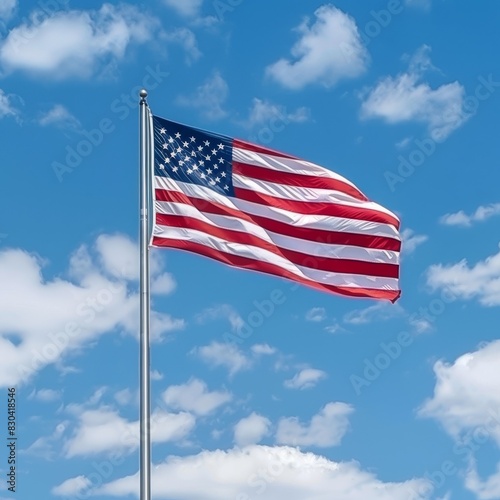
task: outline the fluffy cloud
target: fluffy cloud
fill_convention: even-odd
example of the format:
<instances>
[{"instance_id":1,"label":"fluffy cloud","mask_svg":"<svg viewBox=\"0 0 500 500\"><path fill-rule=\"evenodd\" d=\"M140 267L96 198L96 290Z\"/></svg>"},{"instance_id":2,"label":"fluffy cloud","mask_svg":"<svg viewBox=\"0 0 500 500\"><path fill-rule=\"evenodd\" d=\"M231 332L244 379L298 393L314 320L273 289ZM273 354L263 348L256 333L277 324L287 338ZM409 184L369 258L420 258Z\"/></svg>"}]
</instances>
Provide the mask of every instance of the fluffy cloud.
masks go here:
<instances>
[{"instance_id":1,"label":"fluffy cloud","mask_svg":"<svg viewBox=\"0 0 500 500\"><path fill-rule=\"evenodd\" d=\"M401 235L402 241L402 251L407 254L411 254L415 251L417 247L428 240L428 236L415 234L416 233L412 230L408 228L403 230Z\"/></svg>"},{"instance_id":2,"label":"fluffy cloud","mask_svg":"<svg viewBox=\"0 0 500 500\"><path fill-rule=\"evenodd\" d=\"M59 400L61 397L61 392L51 389L41 389L39 390L33 390L28 397L30 399L34 399L41 402L53 402Z\"/></svg>"},{"instance_id":3,"label":"fluffy cloud","mask_svg":"<svg viewBox=\"0 0 500 500\"><path fill-rule=\"evenodd\" d=\"M478 500L497 500L500 496L500 464L497 465L496 472L491 475L487 480L483 481L480 477L477 471L476 464L473 462L466 473L465 478L465 487L469 490L473 492Z\"/></svg>"},{"instance_id":4,"label":"fluffy cloud","mask_svg":"<svg viewBox=\"0 0 500 500\"><path fill-rule=\"evenodd\" d=\"M124 235L114 234L112 235L100 235L96 241L96 247L99 253L100 261L102 265L113 278L123 278L132 281L139 281L139 249L137 244ZM151 291L154 294L168 294L175 290L176 286L175 280L171 274L167 272L161 272L164 265L163 257L159 251L153 249L150 253Z\"/></svg>"},{"instance_id":5,"label":"fluffy cloud","mask_svg":"<svg viewBox=\"0 0 500 500\"><path fill-rule=\"evenodd\" d=\"M270 420L263 416L254 412L247 417L240 420L234 427L234 441L236 445L241 447L259 443L269 432L269 428L271 424Z\"/></svg>"},{"instance_id":6,"label":"fluffy cloud","mask_svg":"<svg viewBox=\"0 0 500 500\"><path fill-rule=\"evenodd\" d=\"M451 298L460 298L464 300L470 300L476 298L482 305L489 306L500 306L500 252L499 252L481 261L470 267L465 258L458 263L450 265L437 264L430 267L427 272L427 283L434 290L445 289Z\"/></svg>"},{"instance_id":7,"label":"fluffy cloud","mask_svg":"<svg viewBox=\"0 0 500 500\"><path fill-rule=\"evenodd\" d=\"M459 357L452 363L438 361L434 366L436 381L433 397L428 399L419 410L419 416L436 419L453 438L457 443L457 452L468 452L469 466L465 474L465 487L473 492L479 500L494 500L500 497L500 464L496 465L498 469L485 480L480 478L475 461L471 453L490 439L500 448L500 396L498 389L500 382L500 375L497 368L500 362L500 341L497 340Z\"/></svg>"},{"instance_id":8,"label":"fluffy cloud","mask_svg":"<svg viewBox=\"0 0 500 500\"><path fill-rule=\"evenodd\" d=\"M421 416L436 418L451 435L458 439L471 430L482 428L500 447L500 394L497 389L500 383L500 374L497 368L500 362L500 341L495 341L473 352L467 353L459 357L452 364L439 361L434 365L436 381L433 397L424 403L419 412Z\"/></svg>"},{"instance_id":9,"label":"fluffy cloud","mask_svg":"<svg viewBox=\"0 0 500 500\"><path fill-rule=\"evenodd\" d=\"M129 45L136 43L143 43L151 38L155 32L157 21L146 15L136 7L124 4L118 5L105 4L97 11L60 11L40 22L35 18L11 30L0 46L0 63L6 71L22 70L58 79L73 76L88 78L107 65L123 58Z\"/></svg>"},{"instance_id":10,"label":"fluffy cloud","mask_svg":"<svg viewBox=\"0 0 500 500\"><path fill-rule=\"evenodd\" d=\"M327 316L326 314L326 310L324 308L320 307L315 307L311 309L306 313L306 319L307 321L316 322L321 322L325 320Z\"/></svg>"},{"instance_id":11,"label":"fluffy cloud","mask_svg":"<svg viewBox=\"0 0 500 500\"><path fill-rule=\"evenodd\" d=\"M232 399L232 395L228 392L224 391L216 391L210 392L203 381L196 379L192 379L186 384L170 386L163 394L163 400L170 408L192 412L198 415L203 416L210 414L219 407Z\"/></svg>"},{"instance_id":12,"label":"fluffy cloud","mask_svg":"<svg viewBox=\"0 0 500 500\"><path fill-rule=\"evenodd\" d=\"M12 103L12 98L8 95L0 88L0 119L7 116L11 116L15 117L18 116L19 112Z\"/></svg>"},{"instance_id":13,"label":"fluffy cloud","mask_svg":"<svg viewBox=\"0 0 500 500\"><path fill-rule=\"evenodd\" d=\"M80 129L81 125L78 119L71 114L64 106L58 104L53 106L50 110L42 114L38 120L38 123L42 126L46 126L53 125L62 128L76 129Z\"/></svg>"},{"instance_id":14,"label":"fluffy cloud","mask_svg":"<svg viewBox=\"0 0 500 500\"><path fill-rule=\"evenodd\" d=\"M500 215L500 203L487 205L478 207L473 214L467 215L462 209L458 212L444 215L440 218L440 222L445 225L456 226L471 227L474 222L482 222L496 215Z\"/></svg>"},{"instance_id":15,"label":"fluffy cloud","mask_svg":"<svg viewBox=\"0 0 500 500\"><path fill-rule=\"evenodd\" d=\"M403 308L397 304L391 304L383 302L358 310L354 310L348 313L344 317L344 322L355 325L367 324L373 322L386 320L401 316L404 312Z\"/></svg>"},{"instance_id":16,"label":"fluffy cloud","mask_svg":"<svg viewBox=\"0 0 500 500\"><path fill-rule=\"evenodd\" d=\"M336 84L340 79L354 78L362 74L366 70L368 59L368 53L362 42L356 23L351 17L331 5L325 5L315 11L315 22L311 25L309 20L305 20L297 29L301 36L300 40L291 49L293 60L281 59L267 68L267 74L276 81L287 88L298 90L310 84L320 84L326 87L330 87Z\"/></svg>"},{"instance_id":17,"label":"fluffy cloud","mask_svg":"<svg viewBox=\"0 0 500 500\"><path fill-rule=\"evenodd\" d=\"M91 248L83 246L72 255L67 275L72 279L55 278L51 279L43 276L43 262L39 257L18 249L7 249L0 252L0 282L9 283L9 287L0 288L0 349L3 355L3 361L0 365L0 385L16 385L26 380L48 365L56 363L65 356L94 341L100 336L117 329L136 336L138 319L138 295L133 289L129 291L129 284L126 278L119 278L117 269L108 266L104 256L107 252L107 242L120 254L120 248L113 236L98 238L99 243ZM152 339L160 339L164 333L184 327L183 321L175 319L166 314L152 311ZM118 236L118 240L126 242L123 250L135 245L129 240ZM29 303L30 314L25 313Z\"/></svg>"},{"instance_id":18,"label":"fluffy cloud","mask_svg":"<svg viewBox=\"0 0 500 500\"><path fill-rule=\"evenodd\" d=\"M267 100L262 100L254 97L248 118L243 124L249 128L252 128L277 122L279 120L280 124L299 123L307 122L310 118L310 112L309 108L301 107L292 112L288 112L285 107L273 103Z\"/></svg>"},{"instance_id":19,"label":"fluffy cloud","mask_svg":"<svg viewBox=\"0 0 500 500\"><path fill-rule=\"evenodd\" d=\"M363 118L380 118L391 124L412 121L421 122L427 125L429 134L436 140L442 140L466 122L470 115L466 113L464 108L465 88L457 82L443 85L435 89L430 88L429 84L421 81L426 70L432 67L429 56L430 47L424 46L414 56L411 61L409 70L394 77L389 76L384 78L364 95L361 112Z\"/></svg>"},{"instance_id":20,"label":"fluffy cloud","mask_svg":"<svg viewBox=\"0 0 500 500\"><path fill-rule=\"evenodd\" d=\"M214 367L225 367L228 369L231 376L242 370L249 369L252 365L251 360L246 357L235 345L213 341L211 344L193 349L192 353L197 355L208 364Z\"/></svg>"},{"instance_id":21,"label":"fluffy cloud","mask_svg":"<svg viewBox=\"0 0 500 500\"><path fill-rule=\"evenodd\" d=\"M91 487L92 483L87 477L80 475L81 476L74 477L67 480L52 489L52 494L59 496L63 496L68 498L72 497L76 497L87 490Z\"/></svg>"},{"instance_id":22,"label":"fluffy cloud","mask_svg":"<svg viewBox=\"0 0 500 500\"><path fill-rule=\"evenodd\" d=\"M203 324L207 322L222 319L226 319L229 323L233 332L237 332L244 324L244 320L234 308L231 305L225 304L220 305L208 308L199 313L196 318L199 323Z\"/></svg>"},{"instance_id":23,"label":"fluffy cloud","mask_svg":"<svg viewBox=\"0 0 500 500\"><path fill-rule=\"evenodd\" d=\"M39 437L26 449L26 454L42 458L46 461L53 461L58 455L58 451L56 451L59 447L61 440L67 429L69 422L65 421L58 424L51 435Z\"/></svg>"},{"instance_id":24,"label":"fluffy cloud","mask_svg":"<svg viewBox=\"0 0 500 500\"><path fill-rule=\"evenodd\" d=\"M175 10L183 16L188 17L195 17L199 15L204 0L164 0L164 3Z\"/></svg>"},{"instance_id":25,"label":"fluffy cloud","mask_svg":"<svg viewBox=\"0 0 500 500\"><path fill-rule=\"evenodd\" d=\"M311 368L305 368L295 375L292 379L286 380L284 384L286 388L293 389L298 389L302 390L310 388L316 386L318 382L326 378L327 375L324 371Z\"/></svg>"},{"instance_id":26,"label":"fluffy cloud","mask_svg":"<svg viewBox=\"0 0 500 500\"><path fill-rule=\"evenodd\" d=\"M285 498L289 500L330 500L334 498L338 500L429 500L432 487L423 479L413 479L398 483L383 483L373 473L362 471L357 462L337 463L310 453L303 453L295 448L283 447L251 446L246 448L223 451L204 451L195 456L169 458L164 462L153 467L152 483L156 498L166 500L172 498L180 500L215 500L237 498L244 500L257 497L262 500L273 500ZM101 487L94 493L119 497L138 494L138 473L111 482Z\"/></svg>"},{"instance_id":27,"label":"fluffy cloud","mask_svg":"<svg viewBox=\"0 0 500 500\"><path fill-rule=\"evenodd\" d=\"M17 7L17 0L3 0L0 4L0 20L9 20L12 16Z\"/></svg>"},{"instance_id":28,"label":"fluffy cloud","mask_svg":"<svg viewBox=\"0 0 500 500\"><path fill-rule=\"evenodd\" d=\"M252 352L256 355L272 355L276 353L277 351L276 349L272 347L267 344L256 344L251 347Z\"/></svg>"},{"instance_id":29,"label":"fluffy cloud","mask_svg":"<svg viewBox=\"0 0 500 500\"><path fill-rule=\"evenodd\" d=\"M129 421L122 417L114 410L105 406L95 409L84 409L78 416L78 424L72 435L66 442L64 446L65 456L69 458L77 456L89 456L101 454L112 455L129 453L139 448L139 421ZM195 426L195 419L191 414L183 412L176 414L157 409L151 413L151 434L152 442L164 442L180 440L187 436Z\"/></svg>"},{"instance_id":30,"label":"fluffy cloud","mask_svg":"<svg viewBox=\"0 0 500 500\"><path fill-rule=\"evenodd\" d=\"M189 28L181 27L183 28L178 28L165 34L163 38L168 41L181 45L184 49L186 53L186 62L189 64L196 60L200 58L202 54L199 49L197 40L195 35Z\"/></svg>"},{"instance_id":31,"label":"fluffy cloud","mask_svg":"<svg viewBox=\"0 0 500 500\"><path fill-rule=\"evenodd\" d=\"M219 72L215 72L212 76L207 79L203 84L198 87L193 95L189 96L180 96L177 100L178 104L188 107L193 107L200 110L203 115L208 119L213 120L223 119L227 114L223 107L229 92L229 86Z\"/></svg>"},{"instance_id":32,"label":"fluffy cloud","mask_svg":"<svg viewBox=\"0 0 500 500\"><path fill-rule=\"evenodd\" d=\"M294 446L302 446L329 447L339 445L349 427L349 422L348 417L354 411L352 406L344 403L334 402L327 404L319 413L313 416L310 423L305 425L300 423L296 417L284 418L279 421L276 437L277 444L286 444Z\"/></svg>"}]
</instances>

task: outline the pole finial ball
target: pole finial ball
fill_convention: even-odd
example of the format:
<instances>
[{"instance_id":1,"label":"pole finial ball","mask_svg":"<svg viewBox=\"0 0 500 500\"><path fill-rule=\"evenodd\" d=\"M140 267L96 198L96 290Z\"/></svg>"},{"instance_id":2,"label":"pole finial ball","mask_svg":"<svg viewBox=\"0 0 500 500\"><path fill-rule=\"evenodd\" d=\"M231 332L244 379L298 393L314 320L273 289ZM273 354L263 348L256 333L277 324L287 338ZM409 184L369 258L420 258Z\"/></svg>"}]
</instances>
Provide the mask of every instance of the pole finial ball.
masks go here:
<instances>
[{"instance_id":1,"label":"pole finial ball","mask_svg":"<svg viewBox=\"0 0 500 500\"><path fill-rule=\"evenodd\" d=\"M147 91L144 89L142 89L139 94L141 98L145 99L148 95Z\"/></svg>"}]
</instances>

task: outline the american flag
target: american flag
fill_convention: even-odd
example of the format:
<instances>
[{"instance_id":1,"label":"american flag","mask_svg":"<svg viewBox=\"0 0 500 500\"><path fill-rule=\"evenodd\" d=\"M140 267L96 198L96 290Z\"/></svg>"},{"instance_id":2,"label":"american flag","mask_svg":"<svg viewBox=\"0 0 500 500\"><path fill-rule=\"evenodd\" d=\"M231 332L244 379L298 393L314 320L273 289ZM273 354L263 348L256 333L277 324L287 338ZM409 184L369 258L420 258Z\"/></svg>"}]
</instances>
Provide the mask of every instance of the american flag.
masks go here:
<instances>
[{"instance_id":1,"label":"american flag","mask_svg":"<svg viewBox=\"0 0 500 500\"><path fill-rule=\"evenodd\" d=\"M186 126L153 116L154 150L154 220L151 246L176 248L200 254L238 268L244 268L278 276L325 291L355 297L395 300L399 297L399 257L401 246L398 218L390 211L371 201L352 183L336 173L307 161L240 140Z\"/></svg>"}]
</instances>

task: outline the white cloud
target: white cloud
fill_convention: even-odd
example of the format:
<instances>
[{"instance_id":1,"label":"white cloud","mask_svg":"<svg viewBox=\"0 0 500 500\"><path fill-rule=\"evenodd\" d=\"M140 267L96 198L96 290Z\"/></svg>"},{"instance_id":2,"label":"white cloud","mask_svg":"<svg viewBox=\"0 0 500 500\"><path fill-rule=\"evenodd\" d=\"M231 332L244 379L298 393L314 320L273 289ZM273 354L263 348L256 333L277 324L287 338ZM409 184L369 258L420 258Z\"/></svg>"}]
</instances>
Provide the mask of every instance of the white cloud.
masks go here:
<instances>
[{"instance_id":1,"label":"white cloud","mask_svg":"<svg viewBox=\"0 0 500 500\"><path fill-rule=\"evenodd\" d=\"M311 309L306 313L306 319L307 321L316 322L321 322L325 320L327 316L325 308L321 307L315 307Z\"/></svg>"},{"instance_id":2,"label":"white cloud","mask_svg":"<svg viewBox=\"0 0 500 500\"><path fill-rule=\"evenodd\" d=\"M411 139L413 138L407 137L403 139L395 144L396 148L399 149L404 149L411 143Z\"/></svg>"},{"instance_id":3,"label":"white cloud","mask_svg":"<svg viewBox=\"0 0 500 500\"><path fill-rule=\"evenodd\" d=\"M167 295L173 292L176 288L177 284L172 274L165 272L151 279L151 293L157 295Z\"/></svg>"},{"instance_id":4,"label":"white cloud","mask_svg":"<svg viewBox=\"0 0 500 500\"><path fill-rule=\"evenodd\" d=\"M331 325L324 327L325 331L331 334L335 334L343 332L347 331L346 330L336 322Z\"/></svg>"},{"instance_id":5,"label":"white cloud","mask_svg":"<svg viewBox=\"0 0 500 500\"><path fill-rule=\"evenodd\" d=\"M436 418L444 427L447 432L459 441L465 434L478 428L483 431L482 436L487 435L500 446L500 393L498 389L500 382L500 374L498 368L500 361L500 341L495 341L475 351L464 354L458 358L452 364L441 361L436 362L434 366L436 381L433 397L429 399L424 403L419 411L420 416Z\"/></svg>"},{"instance_id":6,"label":"white cloud","mask_svg":"<svg viewBox=\"0 0 500 500\"><path fill-rule=\"evenodd\" d=\"M54 460L58 454L56 450L59 444L61 439L66 431L69 423L65 421L58 424L51 435L47 436L43 436L35 440L26 450L27 454L42 458L45 460L50 461Z\"/></svg>"},{"instance_id":7,"label":"white cloud","mask_svg":"<svg viewBox=\"0 0 500 500\"><path fill-rule=\"evenodd\" d=\"M68 273L72 280L59 277L51 279L43 276L43 262L39 257L18 249L7 249L0 252L0 283L10 283L8 288L0 286L0 349L3 361L0 365L0 385L15 385L25 381L48 365L58 363L70 353L76 352L102 335L117 329L137 336L138 310L139 306L137 292L129 289L127 280L108 277L111 273L102 257L99 246L90 249L83 246L71 256ZM164 333L183 327L184 323L165 314L152 311L152 339L160 339ZM30 314L26 314L26 304L30 305ZM133 244L129 239L125 247Z\"/></svg>"},{"instance_id":8,"label":"white cloud","mask_svg":"<svg viewBox=\"0 0 500 500\"><path fill-rule=\"evenodd\" d=\"M226 304L222 304L214 307L207 308L197 315L196 319L199 323L204 324L207 322L222 319L226 319L229 323L233 332L237 332L244 324L244 320L235 309L230 305Z\"/></svg>"},{"instance_id":9,"label":"white cloud","mask_svg":"<svg viewBox=\"0 0 500 500\"><path fill-rule=\"evenodd\" d=\"M344 316L344 322L356 325L366 324L377 321L382 321L394 318L402 315L404 312L403 308L397 304L390 304L385 302L381 302L363 309L351 311Z\"/></svg>"},{"instance_id":10,"label":"white cloud","mask_svg":"<svg viewBox=\"0 0 500 500\"><path fill-rule=\"evenodd\" d=\"M213 341L211 344L193 349L192 353L196 354L204 361L210 365L216 367L222 366L227 368L231 376L242 370L249 369L251 366L251 361L234 345Z\"/></svg>"},{"instance_id":11,"label":"white cloud","mask_svg":"<svg viewBox=\"0 0 500 500\"><path fill-rule=\"evenodd\" d=\"M31 394L29 395L29 399L34 399L41 402L53 402L59 400L61 397L61 392L51 389L42 389L38 390L33 390Z\"/></svg>"},{"instance_id":12,"label":"white cloud","mask_svg":"<svg viewBox=\"0 0 500 500\"><path fill-rule=\"evenodd\" d=\"M122 390L115 393L114 398L118 404L124 406L129 404L136 399L136 395L128 388Z\"/></svg>"},{"instance_id":13,"label":"white cloud","mask_svg":"<svg viewBox=\"0 0 500 500\"><path fill-rule=\"evenodd\" d=\"M483 481L478 475L476 464L472 462L465 476L465 487L469 490L473 492L478 500L497 500L500 496L500 464L497 465L496 470L487 480Z\"/></svg>"},{"instance_id":14,"label":"white cloud","mask_svg":"<svg viewBox=\"0 0 500 500\"><path fill-rule=\"evenodd\" d=\"M243 124L249 128L265 125L275 121L278 121L283 124L296 123L302 123L310 120L310 109L305 107L301 107L292 112L288 112L284 106L273 104L271 101L254 98L253 100L248 119Z\"/></svg>"},{"instance_id":15,"label":"white cloud","mask_svg":"<svg viewBox=\"0 0 500 500\"><path fill-rule=\"evenodd\" d=\"M286 499L291 500L368 500L429 500L432 489L431 483L423 479L413 479L403 482L383 483L373 473L361 470L357 462L337 463L311 453L303 453L295 448L285 447L250 446L242 449L205 451L196 456L172 457L153 467L152 485L157 499L209 500L258 498L262 500ZM96 494L124 497L138 494L138 473L107 483L97 490ZM269 479L261 471L280 471Z\"/></svg>"},{"instance_id":16,"label":"white cloud","mask_svg":"<svg viewBox=\"0 0 500 500\"><path fill-rule=\"evenodd\" d=\"M202 55L199 49L196 37L194 33L187 28L183 27L184 28L178 28L169 32L165 34L163 38L168 41L178 44L182 46L186 53L187 58L186 60L188 64L199 59Z\"/></svg>"},{"instance_id":17,"label":"white cloud","mask_svg":"<svg viewBox=\"0 0 500 500\"><path fill-rule=\"evenodd\" d=\"M202 5L204 0L164 0L164 3L168 6L172 8L181 15L187 17L195 17L199 16Z\"/></svg>"},{"instance_id":18,"label":"white cloud","mask_svg":"<svg viewBox=\"0 0 500 500\"><path fill-rule=\"evenodd\" d=\"M5 93L1 88L0 91L0 119L7 116L11 116L15 117L19 115L19 111L13 106L11 97Z\"/></svg>"},{"instance_id":19,"label":"white cloud","mask_svg":"<svg viewBox=\"0 0 500 500\"><path fill-rule=\"evenodd\" d=\"M403 230L401 234L402 244L402 251L406 254L410 254L414 252L417 247L428 240L428 236L415 234L416 233L412 230L408 228Z\"/></svg>"},{"instance_id":20,"label":"white cloud","mask_svg":"<svg viewBox=\"0 0 500 500\"><path fill-rule=\"evenodd\" d=\"M469 117L464 108L465 88L457 82L443 85L435 89L430 88L429 84L421 81L426 70L432 67L428 54L431 48L423 45L412 58L409 70L394 77L389 76L384 78L364 95L361 111L362 118L380 118L391 124L412 121L422 122L427 125L431 137L436 140L442 140L466 122Z\"/></svg>"},{"instance_id":21,"label":"white cloud","mask_svg":"<svg viewBox=\"0 0 500 500\"><path fill-rule=\"evenodd\" d=\"M293 60L281 59L267 68L267 74L279 83L288 88L296 90L301 89L310 84L320 84L326 87L330 87L336 84L339 80L358 77L366 70L368 59L368 53L362 42L356 23L351 17L331 5L325 5L316 10L315 15L316 19L313 24L307 19L296 29L302 38L291 48Z\"/></svg>"},{"instance_id":22,"label":"white cloud","mask_svg":"<svg viewBox=\"0 0 500 500\"><path fill-rule=\"evenodd\" d=\"M0 4L0 20L4 20L6 21L10 19L13 15L17 7L18 1L16 0L2 0Z\"/></svg>"},{"instance_id":23,"label":"white cloud","mask_svg":"<svg viewBox=\"0 0 500 500\"><path fill-rule=\"evenodd\" d=\"M269 432L269 428L271 424L270 420L263 416L254 412L247 417L240 420L234 427L234 441L236 445L242 447L259 443Z\"/></svg>"},{"instance_id":24,"label":"white cloud","mask_svg":"<svg viewBox=\"0 0 500 500\"><path fill-rule=\"evenodd\" d=\"M65 456L69 458L77 456L89 456L101 454L127 454L139 448L139 421L129 421L122 417L114 410L105 406L95 409L82 408L78 415L78 424L71 437L65 442L64 447ZM157 409L151 413L151 434L152 442L164 442L181 440L187 436L195 426L195 419L191 414L183 412L176 414Z\"/></svg>"},{"instance_id":25,"label":"white cloud","mask_svg":"<svg viewBox=\"0 0 500 500\"><path fill-rule=\"evenodd\" d=\"M416 333L420 333L418 334L424 333L429 331L433 328L432 323L432 322L424 318L417 315L411 315L408 319L409 324L415 329Z\"/></svg>"},{"instance_id":26,"label":"white cloud","mask_svg":"<svg viewBox=\"0 0 500 500\"><path fill-rule=\"evenodd\" d=\"M178 104L183 106L197 108L207 119L216 120L224 118L227 114L223 107L229 92L229 86L219 72L214 72L214 74L210 77L201 85L197 89L193 95L189 96L180 96L177 100Z\"/></svg>"},{"instance_id":27,"label":"white cloud","mask_svg":"<svg viewBox=\"0 0 500 500\"><path fill-rule=\"evenodd\" d=\"M474 213L467 215L462 209L458 212L444 215L439 219L442 224L453 226L453 225L467 227L471 227L474 222L481 222L500 214L500 203L487 205L478 207Z\"/></svg>"},{"instance_id":28,"label":"white cloud","mask_svg":"<svg viewBox=\"0 0 500 500\"><path fill-rule=\"evenodd\" d=\"M56 104L47 112L42 114L38 120L38 122L41 126L45 126L54 125L62 128L77 129L81 129L81 124L78 119L71 114L63 105Z\"/></svg>"},{"instance_id":29,"label":"white cloud","mask_svg":"<svg viewBox=\"0 0 500 500\"><path fill-rule=\"evenodd\" d=\"M154 381L159 381L163 379L164 377L163 373L162 373L157 370L153 370L152 372L151 370L151 380Z\"/></svg>"},{"instance_id":30,"label":"white cloud","mask_svg":"<svg viewBox=\"0 0 500 500\"><path fill-rule=\"evenodd\" d=\"M267 344L256 344L251 347L252 352L257 355L272 355L276 353L277 351L276 349L272 347Z\"/></svg>"},{"instance_id":31,"label":"white cloud","mask_svg":"<svg viewBox=\"0 0 500 500\"><path fill-rule=\"evenodd\" d=\"M182 410L192 412L197 415L204 416L209 414L232 399L231 393L224 391L216 391L210 392L207 387L206 383L197 379L192 379L185 384L179 385L172 385L163 393L162 398L169 407L176 410Z\"/></svg>"},{"instance_id":32,"label":"white cloud","mask_svg":"<svg viewBox=\"0 0 500 500\"><path fill-rule=\"evenodd\" d=\"M51 490L51 493L57 496L73 497L77 497L83 493L87 490L87 492L92 485L92 482L86 477L82 475L75 477L71 478L65 481Z\"/></svg>"},{"instance_id":33,"label":"white cloud","mask_svg":"<svg viewBox=\"0 0 500 500\"><path fill-rule=\"evenodd\" d=\"M427 272L427 283L433 290L444 289L451 298L451 300L458 298L465 300L470 300L475 298L484 306L500 306L500 252L480 261L470 268L465 258L456 264L448 265L437 264L430 267Z\"/></svg>"},{"instance_id":34,"label":"white cloud","mask_svg":"<svg viewBox=\"0 0 500 500\"><path fill-rule=\"evenodd\" d=\"M318 382L326 378L327 374L321 370L310 368L305 368L299 372L291 379L285 381L284 384L285 387L291 389L297 389L302 390L311 388L316 386Z\"/></svg>"},{"instance_id":35,"label":"white cloud","mask_svg":"<svg viewBox=\"0 0 500 500\"><path fill-rule=\"evenodd\" d=\"M40 22L35 18L11 30L6 38L0 46L0 62L5 71L23 70L57 79L73 76L87 78L93 75L107 65L112 64L124 57L128 47L135 43L143 43L151 38L154 34L157 23L155 19L146 15L137 7L123 4L117 6L105 4L97 11L60 11Z\"/></svg>"},{"instance_id":36,"label":"white cloud","mask_svg":"<svg viewBox=\"0 0 500 500\"><path fill-rule=\"evenodd\" d=\"M139 260L140 256L137 242L130 240L127 236L120 234L103 234L98 237L95 244L97 250L99 254L99 259L103 268L112 278L125 279L131 281L139 281ZM170 273L162 271L165 264L162 253L153 250L150 255L151 292L154 294L161 294L165 295L174 291L177 285L174 278Z\"/></svg>"},{"instance_id":37,"label":"white cloud","mask_svg":"<svg viewBox=\"0 0 500 500\"><path fill-rule=\"evenodd\" d=\"M351 405L337 402L330 402L319 413L313 416L309 424L303 425L296 417L284 418L279 421L276 436L276 442L279 444L285 444L295 446L304 446L308 447L312 446L324 448L339 445L349 427L349 422L348 418L354 410Z\"/></svg>"},{"instance_id":38,"label":"white cloud","mask_svg":"<svg viewBox=\"0 0 500 500\"><path fill-rule=\"evenodd\" d=\"M124 235L116 234L112 235L106 234L98 237L96 241L96 247L99 253L101 263L108 273L115 278L123 278L129 280L139 280L139 249L137 244Z\"/></svg>"}]
</instances>

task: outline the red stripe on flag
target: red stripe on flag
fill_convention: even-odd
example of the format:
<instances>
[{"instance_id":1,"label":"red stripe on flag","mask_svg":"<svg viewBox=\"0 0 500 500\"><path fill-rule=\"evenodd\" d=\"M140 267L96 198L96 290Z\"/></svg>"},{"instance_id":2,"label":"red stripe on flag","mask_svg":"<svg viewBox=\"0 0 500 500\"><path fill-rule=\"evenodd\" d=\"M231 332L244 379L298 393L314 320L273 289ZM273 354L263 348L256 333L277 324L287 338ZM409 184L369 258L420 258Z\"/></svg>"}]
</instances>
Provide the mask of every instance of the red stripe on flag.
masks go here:
<instances>
[{"instance_id":1,"label":"red stripe on flag","mask_svg":"<svg viewBox=\"0 0 500 500\"><path fill-rule=\"evenodd\" d=\"M234 188L236 197L248 201L268 206L272 206L293 212L308 215L313 215L332 216L393 225L397 230L401 224L399 220L385 213L370 209L332 203L316 202L308 202L285 199L263 194L259 192L241 188Z\"/></svg>"},{"instance_id":2,"label":"red stripe on flag","mask_svg":"<svg viewBox=\"0 0 500 500\"><path fill-rule=\"evenodd\" d=\"M339 231L329 231L311 228L295 226L261 216L251 214L219 204L202 199L188 196L182 193L175 191L156 189L155 194L157 201L181 203L193 206L201 212L210 213L216 215L227 216L241 219L254 224L268 231L286 236L331 245L343 245L400 252L401 247L401 241L392 238Z\"/></svg>"},{"instance_id":3,"label":"red stripe on flag","mask_svg":"<svg viewBox=\"0 0 500 500\"><path fill-rule=\"evenodd\" d=\"M296 276L292 273L276 265L260 261L215 250L200 244L188 241L160 238L154 237L151 244L156 247L175 248L199 254L224 263L233 267L241 268L260 272L285 278L325 292L333 292L346 296L381 299L385 299L394 302L399 298L401 292L398 290L388 290L364 288L346 287L342 287L324 284Z\"/></svg>"},{"instance_id":4,"label":"red stripe on flag","mask_svg":"<svg viewBox=\"0 0 500 500\"><path fill-rule=\"evenodd\" d=\"M399 278L399 266L392 264L370 262L347 259L338 259L312 255L280 247L254 235L244 232L215 226L192 217L177 215L156 214L156 224L169 227L188 228L212 235L224 240L250 246L261 248L286 259L295 265L301 266L323 271L340 273L393 278Z\"/></svg>"},{"instance_id":5,"label":"red stripe on flag","mask_svg":"<svg viewBox=\"0 0 500 500\"><path fill-rule=\"evenodd\" d=\"M247 177L279 184L299 187L339 191L362 201L368 201L368 198L358 190L349 184L333 178L307 175L286 172L269 169L238 162L233 162L233 173Z\"/></svg>"}]
</instances>

